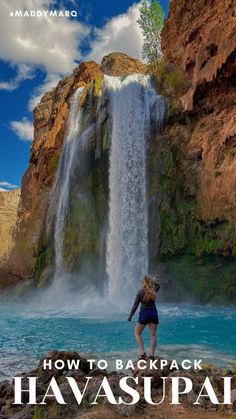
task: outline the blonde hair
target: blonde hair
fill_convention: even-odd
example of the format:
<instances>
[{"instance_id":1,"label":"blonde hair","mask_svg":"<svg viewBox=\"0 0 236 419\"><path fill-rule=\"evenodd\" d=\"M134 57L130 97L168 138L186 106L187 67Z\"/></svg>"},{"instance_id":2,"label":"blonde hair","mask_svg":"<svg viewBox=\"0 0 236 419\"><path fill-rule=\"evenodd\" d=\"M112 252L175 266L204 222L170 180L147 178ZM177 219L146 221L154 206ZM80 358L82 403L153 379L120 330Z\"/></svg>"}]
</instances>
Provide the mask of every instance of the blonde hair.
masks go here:
<instances>
[{"instance_id":1,"label":"blonde hair","mask_svg":"<svg viewBox=\"0 0 236 419\"><path fill-rule=\"evenodd\" d=\"M145 275L146 276L143 276L141 280L145 295L144 296L144 301L155 300L157 292L156 289L156 283L155 279L149 276Z\"/></svg>"}]
</instances>

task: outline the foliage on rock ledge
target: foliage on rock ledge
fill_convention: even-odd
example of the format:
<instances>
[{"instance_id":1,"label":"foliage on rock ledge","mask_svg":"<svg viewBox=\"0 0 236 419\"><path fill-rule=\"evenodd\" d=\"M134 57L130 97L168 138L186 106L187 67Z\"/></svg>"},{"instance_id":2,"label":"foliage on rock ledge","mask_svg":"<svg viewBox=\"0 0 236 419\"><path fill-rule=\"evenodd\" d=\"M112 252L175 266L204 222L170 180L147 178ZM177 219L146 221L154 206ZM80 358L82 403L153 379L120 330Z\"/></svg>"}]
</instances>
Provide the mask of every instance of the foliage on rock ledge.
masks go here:
<instances>
[{"instance_id":1,"label":"foliage on rock ledge","mask_svg":"<svg viewBox=\"0 0 236 419\"><path fill-rule=\"evenodd\" d=\"M165 258L164 261L166 268L166 274L171 278L168 287L168 298L177 301L189 299L194 301L196 303L204 304L208 303L220 305L224 304L228 304L236 306L235 270L236 257L211 256L197 257L193 255L185 254L169 258Z\"/></svg>"},{"instance_id":2,"label":"foliage on rock ledge","mask_svg":"<svg viewBox=\"0 0 236 419\"><path fill-rule=\"evenodd\" d=\"M64 252L65 262L70 270L75 270L77 262L82 256L89 258L92 254L97 252L99 240L98 235L98 228L95 211L93 206L86 196L79 195L79 193L72 196L70 202L70 209L68 218L65 227Z\"/></svg>"},{"instance_id":3,"label":"foliage on rock ledge","mask_svg":"<svg viewBox=\"0 0 236 419\"><path fill-rule=\"evenodd\" d=\"M229 219L217 219L208 223L199 217L197 197L198 186L197 173L201 162L196 159L195 163L186 157L184 143L189 140L182 134L187 131L191 134L192 128L188 118L185 118L185 127L178 124L169 131L150 144L148 164L149 180L149 202L154 202L152 209L155 213L151 215L151 219L157 219L151 227L155 229L151 246L156 246L152 253L155 257L154 266L158 259L163 263L170 281L166 298L170 300L177 301L189 299L197 303L229 304L236 305L235 271L236 257L236 224Z\"/></svg>"},{"instance_id":4,"label":"foliage on rock ledge","mask_svg":"<svg viewBox=\"0 0 236 419\"><path fill-rule=\"evenodd\" d=\"M87 83L82 93L80 100L80 109L85 108L88 106L89 97L89 93L91 89L92 88L91 92L93 96L92 105L92 114L94 114L96 110L99 96L103 84L104 76L105 75L97 75L92 82Z\"/></svg>"},{"instance_id":5,"label":"foliage on rock ledge","mask_svg":"<svg viewBox=\"0 0 236 419\"><path fill-rule=\"evenodd\" d=\"M187 92L191 85L191 82L181 70L177 69L174 65L163 60L162 61L151 63L149 67L150 72L154 77L158 93L161 94L167 98L169 106L168 107L168 114L170 118L176 117L180 113L183 111L181 102L179 98Z\"/></svg>"},{"instance_id":6,"label":"foliage on rock ledge","mask_svg":"<svg viewBox=\"0 0 236 419\"><path fill-rule=\"evenodd\" d=\"M56 172L57 169L59 164L60 156L56 154L52 156L49 162L48 167L48 171L49 175L50 175Z\"/></svg>"},{"instance_id":7,"label":"foliage on rock ledge","mask_svg":"<svg viewBox=\"0 0 236 419\"><path fill-rule=\"evenodd\" d=\"M107 220L108 202L108 178L107 174L108 170L108 156L103 156L101 159L93 161L92 166L89 172L75 184L72 188L69 204L69 210L67 220L65 224L64 247L64 258L68 268L71 272L75 271L79 272L83 267L83 265L89 263L92 269L98 269L97 265L100 259L99 257L100 251L103 245L103 239L101 232ZM92 154L95 151L91 150Z\"/></svg>"},{"instance_id":8,"label":"foliage on rock ledge","mask_svg":"<svg viewBox=\"0 0 236 419\"><path fill-rule=\"evenodd\" d=\"M157 226L157 247L156 252L160 257L168 255L191 254L199 257L206 255L221 255L226 256L235 255L236 245L236 227L235 223L227 219L221 220L216 220L210 223L205 222L199 218L197 203L197 192L198 188L196 172L197 168L197 162L194 170L194 165L184 156L182 145L184 141L185 140L180 136L165 138L151 145L149 164L150 179L149 190L149 199L156 197L157 206L156 210Z\"/></svg>"}]
</instances>

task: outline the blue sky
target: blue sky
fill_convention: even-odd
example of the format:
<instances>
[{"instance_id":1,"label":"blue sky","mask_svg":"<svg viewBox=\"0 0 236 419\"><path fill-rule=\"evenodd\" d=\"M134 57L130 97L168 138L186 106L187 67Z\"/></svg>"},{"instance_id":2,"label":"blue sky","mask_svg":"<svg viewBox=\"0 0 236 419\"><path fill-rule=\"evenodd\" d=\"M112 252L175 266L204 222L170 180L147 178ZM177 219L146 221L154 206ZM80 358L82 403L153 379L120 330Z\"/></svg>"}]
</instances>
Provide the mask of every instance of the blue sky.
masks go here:
<instances>
[{"instance_id":1,"label":"blue sky","mask_svg":"<svg viewBox=\"0 0 236 419\"><path fill-rule=\"evenodd\" d=\"M74 67L84 60L91 59L99 62L103 56L112 51L122 51L140 59L142 41L141 32L136 22L138 15L139 1L127 0L1 0L0 30L0 148L0 189L12 189L21 185L21 179L28 165L32 136L33 108L43 94L57 84L58 80L71 73ZM47 18L10 17L9 13L16 10L27 10L75 10L79 13L77 18ZM167 15L169 0L160 0Z\"/></svg>"}]
</instances>

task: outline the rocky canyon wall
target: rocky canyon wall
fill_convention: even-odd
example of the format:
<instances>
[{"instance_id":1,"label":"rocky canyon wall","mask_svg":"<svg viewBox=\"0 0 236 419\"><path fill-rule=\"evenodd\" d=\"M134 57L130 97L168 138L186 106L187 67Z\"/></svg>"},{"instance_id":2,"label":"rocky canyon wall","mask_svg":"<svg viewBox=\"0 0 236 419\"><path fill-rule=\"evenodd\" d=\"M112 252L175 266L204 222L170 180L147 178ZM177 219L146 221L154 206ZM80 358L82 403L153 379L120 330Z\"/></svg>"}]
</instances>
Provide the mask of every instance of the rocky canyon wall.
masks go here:
<instances>
[{"instance_id":1,"label":"rocky canyon wall","mask_svg":"<svg viewBox=\"0 0 236 419\"><path fill-rule=\"evenodd\" d=\"M236 175L236 131L235 127L236 85L236 31L235 0L211 0L207 2L200 0L171 0L169 16L163 29L162 40L165 68L172 67L185 78L185 93L177 100L169 101L169 109L164 132L151 139L147 158L148 170L148 197L150 217L149 234L151 267L155 271L159 265L164 266L166 278L169 282L168 295L178 299L184 290L199 301L229 302L236 303L235 263L236 251L236 220L235 197ZM84 103L93 80L95 97L99 92L104 74L119 76L135 73L147 73L147 67L139 61L120 53L114 53L105 57L100 66L94 62L82 63L71 76L59 82L58 86L44 96L34 112L34 141L32 145L29 168L23 178L16 235L16 243L5 268L4 281L17 277L24 279L35 275L43 285L53 268L54 252L50 237L46 233L46 217L62 148L66 137L66 126L71 96L77 87L85 86ZM98 248L97 231L101 228L107 215L108 197L108 145L98 136L92 140L91 155L91 173L84 179L83 186L89 190L97 211L85 211L72 203L71 222L67 226L67 260L72 270L78 268L75 255L89 255L91 261L96 260ZM179 73L176 77L168 77L174 87L180 80ZM78 184L74 191L74 195L81 193ZM102 138L105 134L106 121L104 121Z\"/></svg>"},{"instance_id":2,"label":"rocky canyon wall","mask_svg":"<svg viewBox=\"0 0 236 419\"><path fill-rule=\"evenodd\" d=\"M180 112L168 125L163 136L163 151L168 162L164 171L165 179L158 173L159 179L165 191L165 200L160 206L164 215L159 222L159 253L176 255L171 264L172 275L179 271L181 280L187 288L191 286L203 301L211 298L216 301L220 299L220 294L227 294L229 300L236 301L235 261L236 249L236 114L236 6L235 0L194 1L184 0L180 1L174 0L170 4L170 11L162 35L162 47L165 60L184 73L191 82L191 86L181 99L184 112Z\"/></svg>"},{"instance_id":3,"label":"rocky canyon wall","mask_svg":"<svg viewBox=\"0 0 236 419\"><path fill-rule=\"evenodd\" d=\"M170 5L170 14L163 31L162 44L165 59L174 64L186 73L192 82L191 87L182 99L185 110L189 110L192 123L191 130L185 149L188 157L197 165L198 189L197 196L199 216L204 220L210 223L226 220L236 221L235 191L236 179L236 118L235 113L236 91L236 4L235 0L197 1L189 1L172 1Z\"/></svg>"},{"instance_id":4,"label":"rocky canyon wall","mask_svg":"<svg viewBox=\"0 0 236 419\"><path fill-rule=\"evenodd\" d=\"M20 195L20 189L16 189L18 190L0 192L0 235L1 239L0 254L0 261L7 257L12 249L13 243L13 232L17 217L17 212L19 203Z\"/></svg>"}]
</instances>

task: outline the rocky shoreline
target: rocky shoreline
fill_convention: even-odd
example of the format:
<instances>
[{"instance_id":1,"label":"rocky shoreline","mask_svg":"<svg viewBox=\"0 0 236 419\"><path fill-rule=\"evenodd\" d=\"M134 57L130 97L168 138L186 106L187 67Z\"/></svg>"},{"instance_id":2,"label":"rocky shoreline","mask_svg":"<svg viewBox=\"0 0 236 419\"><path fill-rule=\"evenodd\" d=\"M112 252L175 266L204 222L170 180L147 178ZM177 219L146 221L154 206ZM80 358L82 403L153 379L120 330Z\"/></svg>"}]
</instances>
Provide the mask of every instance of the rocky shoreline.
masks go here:
<instances>
[{"instance_id":1,"label":"rocky shoreline","mask_svg":"<svg viewBox=\"0 0 236 419\"><path fill-rule=\"evenodd\" d=\"M204 418L222 418L228 415L236 415L236 368L224 371L212 366L204 365L202 371L196 371L192 369L188 371L170 369L171 361L162 369L150 369L149 360L145 369L139 369L135 362L135 369L124 374L116 371L109 372L99 369L96 364L92 368L87 360L75 352L60 351L52 350L39 363L36 369L27 373L23 373L17 376L22 378L22 389L27 388L28 384L28 377L37 377L37 393L36 402L41 403L53 376L55 377L66 404L62 405L56 402L54 397L47 397L46 404L28 405L28 393L22 393L22 405L14 405L14 381L1 381L0 386L0 419L35 419L48 418L52 419L63 418L105 418L110 419L123 417L138 418L167 418L171 417L198 418L204 414ZM124 402L129 403L132 398L120 388L120 379L128 375L138 379L138 385L128 384L137 390L140 395L139 401L133 405L119 404L113 405L108 402L106 397L99 397L96 406L92 404L101 385L102 380L106 377L115 398L121 397ZM232 390L231 395L233 404L229 405L213 405L208 397L202 397L199 405L193 405L206 377L209 377L218 399L222 400L224 390L222 382L222 376L232 376ZM181 396L181 405L171 405L171 392L168 386L173 377L189 377L193 383L193 392ZM143 382L145 377L152 377L152 387L151 396L154 403L158 403L162 398L163 390L161 377L166 377L166 396L163 403L159 405L152 405L146 402L144 395L144 389ZM68 377L73 377L82 393L88 377L90 377L85 396L79 406L68 383ZM73 369L68 369L67 360L79 360L79 368ZM65 360L65 365L61 370L57 369L53 366L57 360ZM46 370L43 365L44 360L52 360L52 369ZM157 365L160 365L161 358L157 358Z\"/></svg>"}]
</instances>

